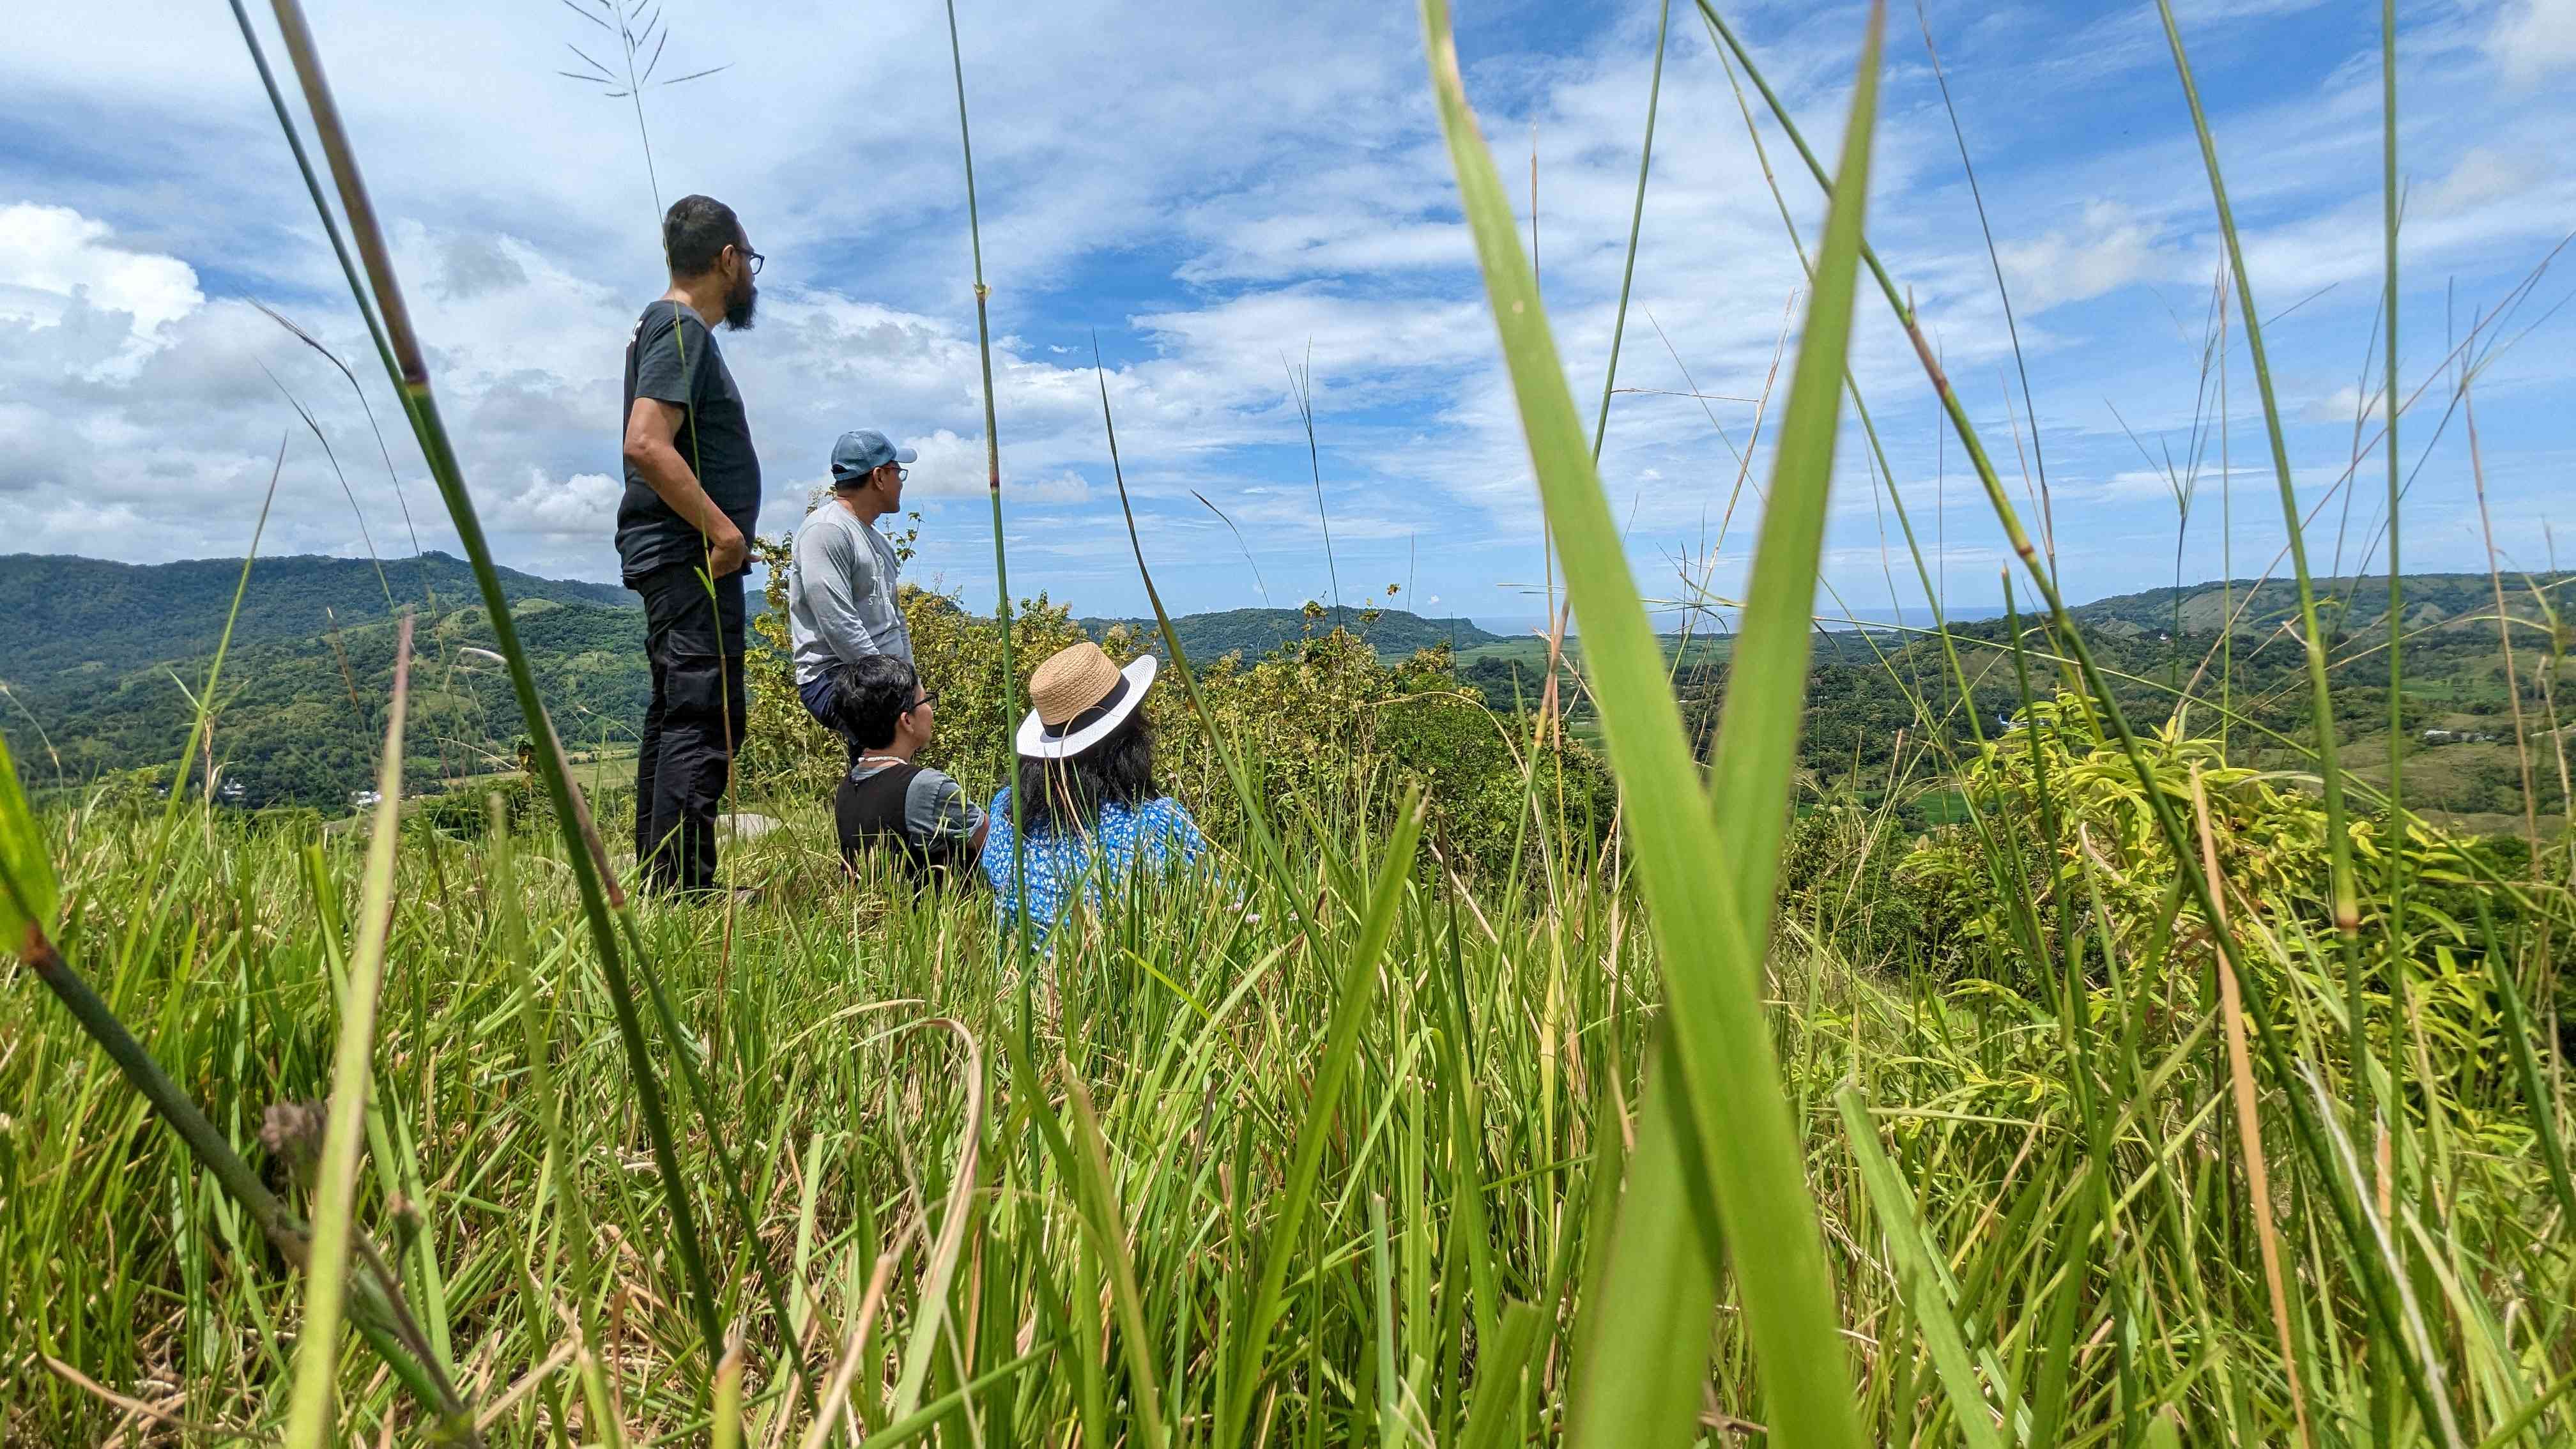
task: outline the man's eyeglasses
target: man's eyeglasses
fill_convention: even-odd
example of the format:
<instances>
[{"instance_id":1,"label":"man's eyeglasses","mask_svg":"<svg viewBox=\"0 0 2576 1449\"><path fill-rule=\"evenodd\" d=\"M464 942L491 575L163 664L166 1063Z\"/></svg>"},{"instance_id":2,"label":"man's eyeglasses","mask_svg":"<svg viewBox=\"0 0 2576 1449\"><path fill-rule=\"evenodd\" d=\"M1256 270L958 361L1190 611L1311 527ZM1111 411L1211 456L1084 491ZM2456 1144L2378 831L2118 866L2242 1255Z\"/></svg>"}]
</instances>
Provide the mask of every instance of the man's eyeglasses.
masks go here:
<instances>
[{"instance_id":1,"label":"man's eyeglasses","mask_svg":"<svg viewBox=\"0 0 2576 1449\"><path fill-rule=\"evenodd\" d=\"M897 469L899 483L908 482L909 472L907 467L898 466Z\"/></svg>"},{"instance_id":2,"label":"man's eyeglasses","mask_svg":"<svg viewBox=\"0 0 2576 1449\"><path fill-rule=\"evenodd\" d=\"M747 249L742 249L739 254L753 276L759 275L765 261L764 255Z\"/></svg>"},{"instance_id":3,"label":"man's eyeglasses","mask_svg":"<svg viewBox=\"0 0 2576 1449\"><path fill-rule=\"evenodd\" d=\"M938 691L925 691L922 696L903 712L908 713L933 705L938 697Z\"/></svg>"}]
</instances>

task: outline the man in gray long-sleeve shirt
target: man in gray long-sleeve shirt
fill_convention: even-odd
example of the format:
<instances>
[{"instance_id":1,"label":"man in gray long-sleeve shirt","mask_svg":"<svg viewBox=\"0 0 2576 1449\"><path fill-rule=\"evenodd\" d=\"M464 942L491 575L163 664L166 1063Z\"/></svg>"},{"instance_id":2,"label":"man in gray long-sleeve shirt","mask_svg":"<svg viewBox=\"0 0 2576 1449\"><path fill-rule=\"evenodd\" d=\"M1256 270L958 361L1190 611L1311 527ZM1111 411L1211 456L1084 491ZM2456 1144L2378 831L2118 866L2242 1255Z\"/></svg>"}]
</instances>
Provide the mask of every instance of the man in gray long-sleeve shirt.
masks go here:
<instances>
[{"instance_id":1,"label":"man in gray long-sleeve shirt","mask_svg":"<svg viewBox=\"0 0 2576 1449\"><path fill-rule=\"evenodd\" d=\"M912 663L911 639L896 594L899 560L892 545L873 526L877 518L897 510L914 449L897 449L881 431L861 430L844 434L835 445L831 461L833 495L809 514L794 538L788 588L792 658L800 697L816 720L831 726L827 684L833 667L874 655L891 655Z\"/></svg>"}]
</instances>

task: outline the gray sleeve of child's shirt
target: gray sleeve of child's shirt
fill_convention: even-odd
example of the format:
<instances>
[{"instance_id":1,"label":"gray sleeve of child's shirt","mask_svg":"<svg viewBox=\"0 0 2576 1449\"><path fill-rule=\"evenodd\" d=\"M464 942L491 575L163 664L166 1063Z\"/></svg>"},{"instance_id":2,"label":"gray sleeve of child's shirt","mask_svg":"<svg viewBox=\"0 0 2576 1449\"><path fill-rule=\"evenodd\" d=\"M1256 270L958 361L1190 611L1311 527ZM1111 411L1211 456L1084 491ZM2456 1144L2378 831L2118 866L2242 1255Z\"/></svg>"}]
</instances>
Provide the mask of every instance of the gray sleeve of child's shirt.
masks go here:
<instances>
[{"instance_id":1,"label":"gray sleeve of child's shirt","mask_svg":"<svg viewBox=\"0 0 2576 1449\"><path fill-rule=\"evenodd\" d=\"M970 839L984 821L982 809L967 801L955 780L936 770L923 769L913 777L906 790L904 821L907 836L919 844Z\"/></svg>"}]
</instances>

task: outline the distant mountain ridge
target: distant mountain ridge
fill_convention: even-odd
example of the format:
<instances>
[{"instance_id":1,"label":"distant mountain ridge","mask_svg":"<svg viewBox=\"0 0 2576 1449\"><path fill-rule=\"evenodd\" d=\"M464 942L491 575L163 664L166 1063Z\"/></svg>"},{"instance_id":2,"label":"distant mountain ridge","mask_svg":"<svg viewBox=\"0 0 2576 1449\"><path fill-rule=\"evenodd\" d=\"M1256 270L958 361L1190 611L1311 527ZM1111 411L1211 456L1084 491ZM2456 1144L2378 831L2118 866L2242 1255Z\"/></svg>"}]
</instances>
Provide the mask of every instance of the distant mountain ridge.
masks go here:
<instances>
[{"instance_id":1,"label":"distant mountain ridge","mask_svg":"<svg viewBox=\"0 0 2576 1449\"><path fill-rule=\"evenodd\" d=\"M1428 618L1399 608L1370 611L1341 606L1319 609L1311 619L1303 609L1247 608L1176 616L1173 622L1182 649L1194 659L1239 654L1247 661L1267 655L1283 645L1341 627L1366 640L1381 656L1405 656L1444 644L1459 651L1501 639L1464 617ZM1120 625L1142 635L1153 652L1162 652L1158 623L1153 618L1082 617L1075 621L1095 638Z\"/></svg>"},{"instance_id":2,"label":"distant mountain ridge","mask_svg":"<svg viewBox=\"0 0 2576 1449\"><path fill-rule=\"evenodd\" d=\"M47 694L84 674L121 675L156 664L210 655L221 636L242 570L239 557L139 565L62 555L0 554L0 679L22 693ZM236 647L302 638L382 620L391 613L386 602L423 604L434 594L442 611L481 600L469 564L452 555L431 551L377 565L371 560L305 555L256 559L233 638ZM505 568L499 571L507 598L634 607L637 596L616 585L544 578Z\"/></svg>"},{"instance_id":3,"label":"distant mountain ridge","mask_svg":"<svg viewBox=\"0 0 2576 1449\"><path fill-rule=\"evenodd\" d=\"M2213 581L2115 596L2074 607L2073 614L2088 627L2119 626L2151 633L2170 633L2175 627L2179 602L2179 627L2185 635L2216 636L2231 624L2236 635L2267 635L2300 621L2296 579ZM2495 580L2485 573L2423 573L2402 576L2404 622L2412 629L2467 619L2491 619L2495 612ZM2385 625L2388 587L2386 575L2318 577L2311 582L2322 628L2332 636ZM2502 579L2506 610L2517 618L2539 619L2543 612L2532 590L2543 590L2555 608L2576 573L2565 571L2524 575L2508 571Z\"/></svg>"},{"instance_id":4,"label":"distant mountain ridge","mask_svg":"<svg viewBox=\"0 0 2576 1449\"><path fill-rule=\"evenodd\" d=\"M223 674L218 736L229 776L250 803L335 803L368 778L393 656L388 591L395 607L422 605L412 705L421 740L411 772L423 781L504 756L520 728L514 700L482 651L493 643L469 565L437 552L377 564L364 559L288 555L255 560ZM68 555L0 555L0 682L9 688L0 730L34 725L48 774L75 781L168 759L189 733L194 690L223 631L243 565L237 557L140 566ZM504 568L500 576L549 708L567 739L611 744L633 739L650 685L636 595L618 585L544 578ZM1391 657L1445 643L1462 650L1498 639L1467 620L1343 610L1241 609L1176 619L1184 649L1203 661L1238 653L1254 659L1306 636L1345 626ZM1160 648L1150 620L1083 619L1095 636L1123 623Z\"/></svg>"},{"instance_id":5,"label":"distant mountain ridge","mask_svg":"<svg viewBox=\"0 0 2576 1449\"><path fill-rule=\"evenodd\" d=\"M257 561L223 674L218 748L250 802L339 803L373 768L393 654L385 592L399 605L437 598L437 618L423 611L411 705L420 737L413 773L424 782L504 758L521 727L509 689L485 653L493 641L467 564L443 553L387 562L382 582L368 560L290 556ZM75 782L170 758L187 736L197 688L231 605L239 559L138 566L64 556L0 555L0 724L23 761L45 755L42 776ZM612 745L634 738L649 686L636 596L619 586L500 571L541 689L567 741ZM1339 625L1363 637L1385 658L1446 644L1466 657L1461 674L1501 710L1532 697L1544 672L1544 641L1489 631L1466 619L1347 609L1228 609L1176 618L1183 648L1200 663L1235 654L1249 661ZM2159 651L2179 612L2184 635L2210 638L2233 611L2240 637L2272 636L2298 616L2294 583L2212 583L2114 596L2074 607L2078 619L2109 646ZM2428 697L2455 683L2465 698L2493 692L2475 668L2470 631L2493 632L2494 583L2483 573L2408 575L2405 613L2434 671L2423 676ZM2380 629L2387 584L2383 576L2318 580L2316 591L2331 634L2347 637ZM1818 678L1877 667L1851 635L1835 632L1818 648ZM2534 584L2547 595L2576 580L2564 573L2504 582L2508 608L2524 620L2540 617ZM1881 720L1827 688L1810 732ZM1096 636L1123 625L1160 650L1152 620L1092 616L1078 621ZM1723 660L1731 641L1721 632L1701 635L1706 659ZM2000 621L1963 622L1964 636L2000 638Z\"/></svg>"}]
</instances>

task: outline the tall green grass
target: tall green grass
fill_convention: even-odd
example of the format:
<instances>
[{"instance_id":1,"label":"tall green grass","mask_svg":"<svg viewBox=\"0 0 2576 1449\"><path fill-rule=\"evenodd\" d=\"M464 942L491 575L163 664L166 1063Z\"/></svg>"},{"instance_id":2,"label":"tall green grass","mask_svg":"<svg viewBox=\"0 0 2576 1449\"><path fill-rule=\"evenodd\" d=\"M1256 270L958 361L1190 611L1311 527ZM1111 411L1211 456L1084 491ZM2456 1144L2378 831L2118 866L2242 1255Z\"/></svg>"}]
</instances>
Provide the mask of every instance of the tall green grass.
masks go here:
<instances>
[{"instance_id":1,"label":"tall green grass","mask_svg":"<svg viewBox=\"0 0 2576 1449\"><path fill-rule=\"evenodd\" d=\"M452 442L439 412L426 361L314 41L297 0L273 0L278 23L320 143L365 276L342 254L343 269L361 312L374 316L384 332L390 381L401 401L480 587L494 637L535 747L534 758L565 840L593 943L609 982L641 1112L650 1135L672 1222L671 1244L685 1271L709 1373L722 1352L722 1336L692 1195L681 1179L657 1070L647 1047L613 912L626 908L533 678ZM316 184L313 200L326 219L331 207ZM639 960L649 982L652 966Z\"/></svg>"},{"instance_id":2,"label":"tall green grass","mask_svg":"<svg viewBox=\"0 0 2576 1449\"><path fill-rule=\"evenodd\" d=\"M765 1346L799 1344L878 1442L903 1421L946 1442L1143 1441L1147 1393L1171 1443L1213 1443L1271 1278L1268 1345L1244 1391L1240 1443L1379 1441L1560 1440L1579 1425L1601 1334L1650 1304L1620 1286L1612 1260L1659 1220L1696 1249L1693 1212L1630 1219L1642 1194L1691 1190L1674 1151L1657 1170L1638 1110L1663 1017L1665 956L1619 861L1571 859L1531 890L1411 883L1374 907L1344 820L1364 802L1324 797L1280 842L1327 935L1314 940L1284 911L1249 920L1228 887L1141 894L1059 940L1036 981L1033 1077L991 1083L975 1126L964 1042L1014 1043L1018 995L987 903L844 879L820 808L780 801L789 828L744 849L775 886L737 921L737 957L764 967L719 983L716 919L657 907L636 917L682 1019L702 1019L722 995L763 1068L714 1080L765 1236L791 1267L787 1317L737 1288L745 1443L800 1440L814 1412ZM2288 1391L2233 1150L2218 1035L2176 946L2124 940L2077 1003L2093 1034L2072 1039L2010 992L1950 988L1844 954L1834 912L1800 888L1785 907L1766 1006L1802 1191L1812 1194L1848 1409L1870 1441L2135 1443L2169 1417L2190 1443L2272 1443L2289 1434ZM446 843L452 868L516 890L440 898L414 824L392 880L375 1082L390 1151L420 1162L418 1237L444 1283L458 1378L502 1443L601 1442L613 1416L629 1443L703 1432L717 1401L691 1371L698 1335L563 844L529 833ZM197 1422L273 1434L284 1424L301 1296L258 1247L258 1225L203 1176L43 994L0 995L0 1110L11 1118L0 1160L0 1307L20 1329L5 1368L11 1442L96 1442L119 1413L44 1367L40 1353ZM60 876L65 955L137 932L136 969L104 995L245 1160L263 1109L324 1091L339 1019L323 900L358 897L368 842L217 815L180 833L151 895L134 888L153 820L104 804L33 824ZM2431 1036L2405 1045L2434 1075L2416 1121L2446 1145L2439 1217L2404 1200L2432 1292L2417 1303L2448 1356L2465 1432L2483 1439L2526 1414L2535 1444L2576 1428L2554 1391L2576 1367L2563 1288L2576 1262L2545 1160L2515 1121L2547 1070L2446 1076L2477 1056ZM2369 1440L2372 1329L2322 1197L2272 1157L2294 1328L2322 1442ZM1777 1425L1752 1325L1728 1290L1676 1380L1695 1419ZM2330 940L2269 966L2298 1053L2339 1061ZM423 1414L364 1354L341 1358L341 1424L353 1434L416 1433ZM936 1320L928 1270L970 1140L981 1162ZM395 1179L362 1171L355 1219L395 1231ZM1571 1354L1508 1356L1571 1306ZM689 1181L721 1170L713 1141L693 1130L677 1140ZM1329 1058L1346 1074L1330 1126L1305 1133ZM897 1399L906 1347L931 1344L909 1417ZM2416 1003L2427 1025L2473 1021L2448 994ZM892 1260L868 1334L850 1349L879 1261ZM1383 911L1376 972L1353 972ZM2430 1442L2410 1415L2392 1440Z\"/></svg>"},{"instance_id":3,"label":"tall green grass","mask_svg":"<svg viewBox=\"0 0 2576 1449\"><path fill-rule=\"evenodd\" d=\"M339 1029L332 1059L330 1105L316 1173L315 1228L287 1440L290 1449L316 1449L337 1439L333 1404L339 1373L339 1327L349 1269L360 1149L372 1073L371 1059L388 932L395 860L398 847L411 628L408 616L400 630L378 787L379 797L365 861L355 940L337 992Z\"/></svg>"},{"instance_id":4,"label":"tall green grass","mask_svg":"<svg viewBox=\"0 0 2576 1449\"><path fill-rule=\"evenodd\" d=\"M1621 784L1642 887L1669 967L1670 1051L1648 1104L1621 1222L1631 1227L1607 1264L1615 1300L1635 1288L1640 1311L1604 1307L1573 1430L1578 1443L1688 1443L1698 1419L1687 1345L1710 1308L1722 1240L1753 1248L1731 1256L1782 1443L1857 1445L1831 1293L1760 1006L1767 917L1790 786L1816 569L1832 463L1875 104L1881 16L1872 14L1842 160L1846 186L1832 209L1781 438L1723 724L1704 794L1651 629L1593 468L1501 182L1468 110L1444 0L1424 0L1434 86L1546 511L1585 641L1585 664ZM1706 1285L1672 1292L1649 1313L1655 1283ZM1739 823L1740 836L1721 845L1717 819ZM1697 1224L1698 1235L1671 1233L1675 1221Z\"/></svg>"}]
</instances>

